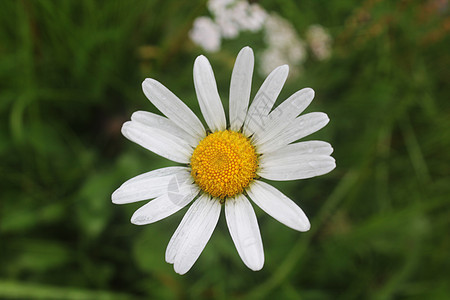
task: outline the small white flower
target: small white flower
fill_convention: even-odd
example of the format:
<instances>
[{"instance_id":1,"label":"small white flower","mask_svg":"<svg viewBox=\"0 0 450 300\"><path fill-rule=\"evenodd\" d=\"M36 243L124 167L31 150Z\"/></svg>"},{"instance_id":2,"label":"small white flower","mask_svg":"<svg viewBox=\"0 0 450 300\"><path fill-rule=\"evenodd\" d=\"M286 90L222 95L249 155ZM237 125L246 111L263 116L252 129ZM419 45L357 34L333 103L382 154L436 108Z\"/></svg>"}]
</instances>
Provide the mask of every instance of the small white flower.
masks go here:
<instances>
[{"instance_id":1,"label":"small white flower","mask_svg":"<svg viewBox=\"0 0 450 300\"><path fill-rule=\"evenodd\" d=\"M283 55L282 51L277 48L271 47L268 48L263 50L264 51L260 54L260 58L262 62L262 63L259 67L259 69L260 73L266 76L272 72L276 67L288 63L288 59Z\"/></svg>"},{"instance_id":2,"label":"small white flower","mask_svg":"<svg viewBox=\"0 0 450 300\"><path fill-rule=\"evenodd\" d=\"M291 44L286 50L289 61L294 63L297 64L306 60L306 55L307 57L305 45L302 40L296 40L291 43Z\"/></svg>"},{"instance_id":3,"label":"small white flower","mask_svg":"<svg viewBox=\"0 0 450 300\"><path fill-rule=\"evenodd\" d=\"M309 27L306 33L306 37L312 51L314 55L319 60L323 60L328 59L331 55L331 47L332 39L328 32L321 25L315 24Z\"/></svg>"},{"instance_id":4,"label":"small white flower","mask_svg":"<svg viewBox=\"0 0 450 300\"><path fill-rule=\"evenodd\" d=\"M292 72L294 76L299 74L302 69L302 64L306 59L306 51L304 43L298 36L294 27L286 20L276 14L272 13L266 19L264 26L264 37L265 41L268 46L262 53L261 56L263 63L259 69L262 75L268 75L273 68L274 67L281 64L288 64L293 67Z\"/></svg>"},{"instance_id":5,"label":"small white flower","mask_svg":"<svg viewBox=\"0 0 450 300\"><path fill-rule=\"evenodd\" d=\"M209 0L207 5L210 12L211 12L214 14L220 13L232 6L233 4L236 0Z\"/></svg>"},{"instance_id":6,"label":"small white flower","mask_svg":"<svg viewBox=\"0 0 450 300\"><path fill-rule=\"evenodd\" d=\"M248 30L254 32L258 31L262 28L267 15L267 13L257 4L250 4L246 1L238 1L231 11L231 15L235 21L239 26L241 30Z\"/></svg>"},{"instance_id":7,"label":"small white flower","mask_svg":"<svg viewBox=\"0 0 450 300\"><path fill-rule=\"evenodd\" d=\"M276 68L265 80L249 107L251 85L254 63L253 51L248 46L239 52L231 77L228 124L218 92L212 68L206 57L198 56L194 64L194 84L201 110L209 130L205 130L201 121L181 100L155 79L146 79L143 83L143 89L146 96L166 117L143 111L134 112L130 120L123 125L122 132L125 137L155 153L179 163L183 166L162 168L139 175L125 182L112 195L112 203L121 204L152 199L133 214L131 222L140 225L153 223L175 213L194 200L171 239L166 251L166 261L173 264L177 273L184 274L193 266L210 238L219 218L221 207L224 206L227 225L238 253L246 266L253 270L260 270L264 263L263 245L256 216L249 199L274 218L289 227L299 231L310 230L309 220L300 208L279 190L259 178L278 181L303 179L325 174L335 169L335 161L330 155L333 150L330 144L322 141L295 142L324 127L330 121L325 113L313 112L299 116L314 98L314 91L308 87L296 92L274 109L272 108L287 78L289 66L285 65Z\"/></svg>"},{"instance_id":8,"label":"small white flower","mask_svg":"<svg viewBox=\"0 0 450 300\"><path fill-rule=\"evenodd\" d=\"M271 13L267 18L264 26L265 32L265 40L267 44L273 47L278 47L282 48L286 45L290 45L294 40L300 40L293 25L283 18L275 13Z\"/></svg>"},{"instance_id":9,"label":"small white flower","mask_svg":"<svg viewBox=\"0 0 450 300\"><path fill-rule=\"evenodd\" d=\"M254 32L259 31L263 26L267 14L263 8L255 3L250 5L247 1L225 0L212 0L208 2L208 8L213 15L216 23L220 28L223 38L228 39L233 39L237 37L241 31L245 31L246 30Z\"/></svg>"},{"instance_id":10,"label":"small white flower","mask_svg":"<svg viewBox=\"0 0 450 300\"><path fill-rule=\"evenodd\" d=\"M211 52L215 52L219 50L221 45L221 38L220 27L216 24L215 24L213 20L208 17L199 17L194 20L193 28L190 30L189 35L192 41L203 48L205 50Z\"/></svg>"},{"instance_id":11,"label":"small white flower","mask_svg":"<svg viewBox=\"0 0 450 300\"><path fill-rule=\"evenodd\" d=\"M229 10L225 10L225 11L219 13L215 15L215 20L220 29L221 35L226 39L231 39L236 38L239 34L240 30L239 25L240 24L236 23Z\"/></svg>"}]
</instances>

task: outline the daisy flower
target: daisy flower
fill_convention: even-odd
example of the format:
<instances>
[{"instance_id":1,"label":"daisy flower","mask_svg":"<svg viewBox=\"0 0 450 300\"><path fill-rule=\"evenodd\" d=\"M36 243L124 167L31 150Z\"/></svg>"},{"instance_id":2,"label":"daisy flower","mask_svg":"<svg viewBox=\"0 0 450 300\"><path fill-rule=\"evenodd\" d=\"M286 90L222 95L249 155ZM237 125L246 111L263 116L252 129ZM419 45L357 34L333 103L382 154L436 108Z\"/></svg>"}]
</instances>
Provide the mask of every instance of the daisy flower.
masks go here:
<instances>
[{"instance_id":1,"label":"daisy flower","mask_svg":"<svg viewBox=\"0 0 450 300\"><path fill-rule=\"evenodd\" d=\"M222 205L225 210L226 221L233 241L239 255L246 266L255 271L260 270L264 263L263 245L256 216L250 200L271 216L288 227L300 231L310 230L309 220L300 207L276 188L261 179L279 181L303 179L325 174L335 168L335 161L330 155L333 150L330 144L322 141L296 141L324 127L330 121L325 113L313 112L299 116L314 98L314 91L308 87L295 93L274 109L272 108L288 76L288 65L282 65L267 76L249 107L252 77L254 66L254 55L251 48L245 46L238 55L231 76L228 124L218 92L212 67L205 56L200 56L195 60L193 72L195 88L201 111L208 127L207 130L192 111L175 95L155 79L145 79L142 85L144 94L166 117L143 111L136 111L122 127L122 134L130 140L159 155L183 165L154 170L135 177L122 184L112 195L112 203L122 204L152 199L133 214L130 222L140 225L152 223L172 215L193 201L169 242L165 256L167 262L173 264L176 273L185 274L197 260L211 236L218 221Z\"/></svg>"}]
</instances>

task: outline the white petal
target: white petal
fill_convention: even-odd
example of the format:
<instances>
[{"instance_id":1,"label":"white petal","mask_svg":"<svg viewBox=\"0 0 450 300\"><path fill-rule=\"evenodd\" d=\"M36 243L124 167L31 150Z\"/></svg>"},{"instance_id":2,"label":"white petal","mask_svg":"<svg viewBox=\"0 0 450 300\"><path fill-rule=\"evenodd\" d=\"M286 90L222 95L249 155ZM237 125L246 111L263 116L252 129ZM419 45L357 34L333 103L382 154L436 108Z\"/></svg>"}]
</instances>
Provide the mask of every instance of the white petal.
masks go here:
<instances>
[{"instance_id":1,"label":"white petal","mask_svg":"<svg viewBox=\"0 0 450 300\"><path fill-rule=\"evenodd\" d=\"M240 195L233 198L227 199L225 203L225 209L226 219L231 236L238 252L242 260L248 268L254 271L260 270L264 264L264 251L258 224L255 213L250 203L245 196Z\"/></svg>"},{"instance_id":2,"label":"white petal","mask_svg":"<svg viewBox=\"0 0 450 300\"><path fill-rule=\"evenodd\" d=\"M189 169L185 167L168 167L155 170L139 175L128 180L119 187L112 195L112 202L116 204L125 204L150 199L166 194L170 191L176 190L176 186L173 186L173 184L188 182L191 178Z\"/></svg>"},{"instance_id":3,"label":"white petal","mask_svg":"<svg viewBox=\"0 0 450 300\"><path fill-rule=\"evenodd\" d=\"M163 130L148 126L136 121L128 121L122 125L122 133L126 138L159 155L173 161L181 163L189 163L193 150L191 146L186 142L178 137L174 136Z\"/></svg>"},{"instance_id":4,"label":"white petal","mask_svg":"<svg viewBox=\"0 0 450 300\"><path fill-rule=\"evenodd\" d=\"M287 127L281 132L270 140L267 141L258 146L258 151L261 153L271 152L284 147L288 144L302 138L307 136L319 130L325 126L329 122L329 118L325 113L319 112L313 112L298 117Z\"/></svg>"},{"instance_id":5,"label":"white petal","mask_svg":"<svg viewBox=\"0 0 450 300\"><path fill-rule=\"evenodd\" d=\"M249 47L244 47L239 53L236 59L231 78L230 89L230 98L229 102L230 108L230 130L239 131L243 124L246 116L248 107L251 90L252 77L254 65L254 55L252 49Z\"/></svg>"},{"instance_id":6,"label":"white petal","mask_svg":"<svg viewBox=\"0 0 450 300\"><path fill-rule=\"evenodd\" d=\"M278 67L270 73L261 86L250 106L247 114L243 131L246 136L249 136L256 132L261 131L267 120L268 115L274 104L287 78L289 69L287 65Z\"/></svg>"},{"instance_id":7,"label":"white petal","mask_svg":"<svg viewBox=\"0 0 450 300\"><path fill-rule=\"evenodd\" d=\"M283 146L283 148L267 153L262 154L259 159L260 166L273 161L277 161L284 158L289 157L289 159L296 156L321 155L329 155L333 152L333 148L329 143L322 141L306 141L304 142L300 142Z\"/></svg>"},{"instance_id":8,"label":"white petal","mask_svg":"<svg viewBox=\"0 0 450 300\"><path fill-rule=\"evenodd\" d=\"M194 184L186 182L181 182L174 185L174 190L170 190L165 194L149 202L137 210L133 215L131 219L132 224L143 225L155 222L165 218L175 213L190 203L199 192L199 188Z\"/></svg>"},{"instance_id":9,"label":"white petal","mask_svg":"<svg viewBox=\"0 0 450 300\"><path fill-rule=\"evenodd\" d=\"M188 132L199 139L205 138L206 134L205 130L201 122L194 113L190 110L188 106L184 103L175 95L163 85L154 79L146 78L142 84L144 93L149 100L166 116L176 124Z\"/></svg>"},{"instance_id":10,"label":"white petal","mask_svg":"<svg viewBox=\"0 0 450 300\"><path fill-rule=\"evenodd\" d=\"M133 121L139 122L146 125L150 127L154 127L167 132L170 134L175 136L189 143L192 147L196 147L199 143L199 139L185 131L185 130L178 126L171 120L162 116L150 112L142 111L137 111L132 114L131 119Z\"/></svg>"},{"instance_id":11,"label":"white petal","mask_svg":"<svg viewBox=\"0 0 450 300\"><path fill-rule=\"evenodd\" d=\"M203 194L193 204L186 213L171 239L166 250L166 262L174 264L175 273L185 274L193 265L203 250L211 236L217 223L220 213L221 205L217 199L211 199L210 195Z\"/></svg>"},{"instance_id":12,"label":"white petal","mask_svg":"<svg viewBox=\"0 0 450 300\"><path fill-rule=\"evenodd\" d=\"M308 231L310 228L310 224L308 218L300 208L300 207L274 187L261 181L256 180L247 188L247 192L251 199L263 210L278 221L291 228L300 231Z\"/></svg>"},{"instance_id":13,"label":"white petal","mask_svg":"<svg viewBox=\"0 0 450 300\"><path fill-rule=\"evenodd\" d=\"M310 178L328 173L336 167L335 160L333 157L326 155L297 155L293 152L282 157L278 155L277 159L270 159L260 163L260 170L258 171L258 175L264 178L271 180L284 181Z\"/></svg>"},{"instance_id":14,"label":"white petal","mask_svg":"<svg viewBox=\"0 0 450 300\"><path fill-rule=\"evenodd\" d=\"M264 129L255 133L253 140L256 146L262 145L265 142L269 141L279 134L292 123L299 114L310 104L314 97L314 91L309 88L305 88L295 93L282 103L268 115L268 121L264 125Z\"/></svg>"},{"instance_id":15,"label":"white petal","mask_svg":"<svg viewBox=\"0 0 450 300\"><path fill-rule=\"evenodd\" d=\"M218 92L213 70L209 62L205 56L201 55L196 58L194 65L194 83L197 96L202 113L211 131L216 131L225 130L226 126L226 122L225 113Z\"/></svg>"}]
</instances>

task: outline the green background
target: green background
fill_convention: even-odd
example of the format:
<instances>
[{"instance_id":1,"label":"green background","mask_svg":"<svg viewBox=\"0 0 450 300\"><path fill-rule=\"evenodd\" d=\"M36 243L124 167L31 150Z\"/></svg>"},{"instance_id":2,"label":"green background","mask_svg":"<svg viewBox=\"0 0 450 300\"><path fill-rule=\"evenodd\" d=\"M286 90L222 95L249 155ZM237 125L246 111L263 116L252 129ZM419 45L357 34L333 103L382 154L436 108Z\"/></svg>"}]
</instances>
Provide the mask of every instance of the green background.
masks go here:
<instances>
[{"instance_id":1,"label":"green background","mask_svg":"<svg viewBox=\"0 0 450 300\"><path fill-rule=\"evenodd\" d=\"M192 79L192 67L195 56L205 53L189 40L188 33L195 17L208 14L205 1L24 1L2 0L0 6L0 298L13 299L309 299L448 299L450 295L450 182L449 3L444 0L412 1L296 1L290 0L258 1L266 10L276 12L291 22L302 38L309 25L316 23L328 28L333 38L333 55L328 61L319 62L310 55L301 76L289 79L277 103L306 85L316 90L316 97L307 111L325 111L331 120L327 127L308 138L328 141L333 145L337 168L329 174L315 178L274 184L301 206L312 221L312 230L300 234L284 226L256 208L265 250L266 262L262 271L252 272L241 262L228 232L223 214L210 241L190 272L180 277L164 259L165 247L186 209L158 223L140 227L129 223L130 216L142 203L119 206L111 204L110 194L124 181L140 173L174 164L125 139L120 132L121 125L136 110L158 111L141 92L141 82L148 76L164 84L199 114ZM237 39L224 41L220 52L207 55L215 71L220 94L226 104L233 62L240 48L249 44L257 54L264 48L262 34L243 33ZM253 96L264 78L255 73L252 92ZM263 63L256 55L255 67Z\"/></svg>"}]
</instances>

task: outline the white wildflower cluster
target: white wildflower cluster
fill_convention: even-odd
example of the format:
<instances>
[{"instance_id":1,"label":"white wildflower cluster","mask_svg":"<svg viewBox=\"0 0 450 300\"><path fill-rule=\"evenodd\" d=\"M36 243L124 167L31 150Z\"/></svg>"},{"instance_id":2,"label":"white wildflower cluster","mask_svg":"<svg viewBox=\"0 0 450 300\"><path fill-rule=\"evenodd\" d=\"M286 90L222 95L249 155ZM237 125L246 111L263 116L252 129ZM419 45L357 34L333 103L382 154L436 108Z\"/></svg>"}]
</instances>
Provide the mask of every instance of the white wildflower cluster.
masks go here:
<instances>
[{"instance_id":1,"label":"white wildflower cluster","mask_svg":"<svg viewBox=\"0 0 450 300\"><path fill-rule=\"evenodd\" d=\"M307 46L311 49L312 54L320 61L325 60L331 56L331 47L332 39L326 29L316 24L309 26L306 32L306 43L299 37L294 27L291 23L275 13L269 13L256 3L251 4L245 0L208 0L208 8L212 17L201 16L196 19L190 32L190 37L193 42L209 52L215 52L220 50L222 39L235 39L241 31L257 32L263 30L266 47L259 55L262 62L259 69L261 75L266 76L277 66L287 64L291 69L291 75L298 76L303 70L302 66L307 57Z\"/></svg>"},{"instance_id":2,"label":"white wildflower cluster","mask_svg":"<svg viewBox=\"0 0 450 300\"><path fill-rule=\"evenodd\" d=\"M306 51L304 42L299 38L294 27L286 20L276 14L270 14L267 18L264 27L264 37L267 47L261 54L262 62L260 72L264 75L268 75L275 66L286 64L292 67L293 75L298 74L301 70L301 64L305 61L307 52Z\"/></svg>"},{"instance_id":3,"label":"white wildflower cluster","mask_svg":"<svg viewBox=\"0 0 450 300\"><path fill-rule=\"evenodd\" d=\"M266 11L257 4L250 4L244 0L210 0L208 3L208 8L213 18L203 16L196 19L192 28L189 34L192 41L207 51L214 52L220 50L221 39L232 39L237 37L241 31L247 31L256 32L262 29L267 15Z\"/></svg>"},{"instance_id":4,"label":"white wildflower cluster","mask_svg":"<svg viewBox=\"0 0 450 300\"><path fill-rule=\"evenodd\" d=\"M318 24L316 24L309 26L306 33L306 37L312 52L318 60L325 60L331 56L331 47L332 39L331 37L324 27Z\"/></svg>"}]
</instances>

